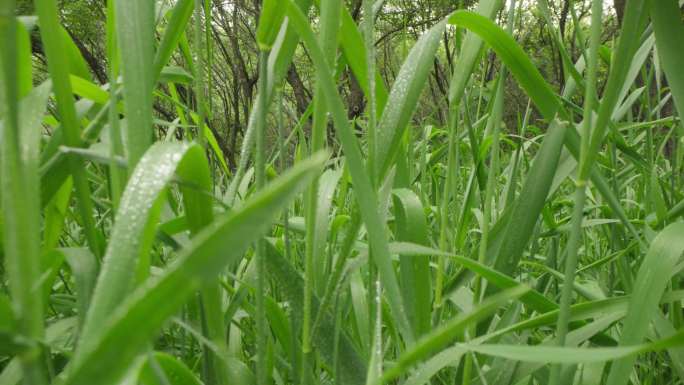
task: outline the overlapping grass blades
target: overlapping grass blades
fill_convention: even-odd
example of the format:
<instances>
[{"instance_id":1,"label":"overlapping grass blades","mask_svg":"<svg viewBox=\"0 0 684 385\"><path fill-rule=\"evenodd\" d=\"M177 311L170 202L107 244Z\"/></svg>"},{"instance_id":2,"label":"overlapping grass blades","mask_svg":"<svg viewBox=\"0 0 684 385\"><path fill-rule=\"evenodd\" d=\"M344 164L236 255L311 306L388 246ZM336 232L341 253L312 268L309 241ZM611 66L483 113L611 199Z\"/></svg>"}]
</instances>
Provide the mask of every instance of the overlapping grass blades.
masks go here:
<instances>
[{"instance_id":1,"label":"overlapping grass blades","mask_svg":"<svg viewBox=\"0 0 684 385\"><path fill-rule=\"evenodd\" d=\"M135 290L133 294L109 311L111 315L91 338L80 343L75 360L65 374L63 384L87 384L95 377L103 384L115 383L122 378L137 355L141 353L150 337L159 329L169 316L173 315L187 300L194 291L205 285L205 281L214 279L221 268L236 260L247 247L266 230L281 208L320 170L324 155L316 154L309 160L302 162L291 171L272 183L260 193L244 203L239 210L222 216L199 234L172 265L168 267L161 276L149 279ZM182 159L182 153L174 151L179 149L167 148L167 161L176 162L173 155ZM151 148L152 155L158 151L163 153L164 147ZM116 341L127 341L122 345ZM139 165L145 168L145 162Z\"/></svg>"},{"instance_id":2,"label":"overlapping grass blades","mask_svg":"<svg viewBox=\"0 0 684 385\"><path fill-rule=\"evenodd\" d=\"M318 72L320 81L340 140L344 149L349 171L355 184L355 195L370 238L370 242L374 251L374 262L378 267L380 277L387 292L392 311L397 320L399 328L404 336L409 342L413 340L413 334L409 326L396 277L390 262L390 257L387 247L387 236L377 208L377 197L365 168L356 139L347 120L342 101L335 88L331 73L326 62L324 55L317 43L305 17L297 5L292 0L288 0L287 14L291 23L309 49Z\"/></svg>"}]
</instances>

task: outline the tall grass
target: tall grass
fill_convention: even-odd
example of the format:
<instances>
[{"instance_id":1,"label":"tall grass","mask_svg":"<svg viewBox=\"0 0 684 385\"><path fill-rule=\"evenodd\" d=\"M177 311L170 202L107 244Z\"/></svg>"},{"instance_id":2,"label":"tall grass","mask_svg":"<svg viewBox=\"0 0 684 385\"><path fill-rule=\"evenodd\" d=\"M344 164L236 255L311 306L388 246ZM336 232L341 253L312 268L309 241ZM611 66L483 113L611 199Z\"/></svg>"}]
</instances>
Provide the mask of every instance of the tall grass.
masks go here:
<instances>
[{"instance_id":1,"label":"tall grass","mask_svg":"<svg viewBox=\"0 0 684 385\"><path fill-rule=\"evenodd\" d=\"M472 10L458 9L428 27L412 46L394 79L384 79L379 70L386 64L376 51L377 16L397 5L392 2L363 0L358 25L343 1L273 0L261 1L254 32L258 54L258 82L236 169L231 170L209 125L213 110L212 1L177 0L158 13L154 2L110 0L104 9L108 84L96 85L70 35L60 26L60 11L55 0L34 0L37 19L18 17L14 0L0 1L1 206L0 384L331 384L684 384L684 222L682 114L684 102L681 5L677 0L629 1L616 40L604 42L604 1L593 0L590 15L578 15L570 1L574 35L565 37L553 21L554 2L533 4L559 53L567 79L558 91L518 42L517 20L528 3L481 0ZM305 115L291 114L281 83L297 55L307 55L315 90ZM422 122L426 90L436 60L443 60L453 54L447 100L427 101L448 106L444 125ZM345 70L355 78L366 99L365 113L352 125L340 88ZM528 107L516 122L503 117L513 83L525 96ZM34 74L31 56L32 33L46 54L47 74ZM171 103L177 116L169 123L153 112L156 102ZM453 52L442 50L445 40L456 46Z\"/></svg>"}]
</instances>

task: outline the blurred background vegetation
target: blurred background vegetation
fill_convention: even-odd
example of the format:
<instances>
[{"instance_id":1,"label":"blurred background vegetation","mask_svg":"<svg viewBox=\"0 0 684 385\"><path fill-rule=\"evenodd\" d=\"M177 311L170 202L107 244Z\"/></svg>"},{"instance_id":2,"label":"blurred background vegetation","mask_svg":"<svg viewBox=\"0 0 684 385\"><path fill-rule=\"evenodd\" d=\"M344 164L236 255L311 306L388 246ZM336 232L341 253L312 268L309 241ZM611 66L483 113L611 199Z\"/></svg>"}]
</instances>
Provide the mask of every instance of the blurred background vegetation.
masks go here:
<instances>
[{"instance_id":1,"label":"blurred background vegetation","mask_svg":"<svg viewBox=\"0 0 684 385\"><path fill-rule=\"evenodd\" d=\"M208 99L207 125L212 130L231 169L236 167L242 140L257 89L258 73L258 50L256 46L255 33L260 7L260 0L211 0L211 66L208 74L211 95ZM472 0L387 0L376 21L377 66L388 89L410 49L421 34L456 9L472 9L476 2ZM80 51L95 82L103 85L107 83L107 68L105 32L106 18L106 0L60 0L58 4L61 22ZM515 24L514 37L538 67L546 80L559 90L567 78L553 33L538 10L536 1L522 0ZM434 67L413 118L420 125L444 126L447 114L447 95L455 54L454 28L448 28L434 61ZM315 81L315 72L306 50L299 47L287 74L283 95L292 118L295 122L306 110L312 99ZM576 43L574 25L588 28L591 4L589 0L550 0L549 5L554 24L562 36L574 63L583 51ZM345 100L350 118L362 117L366 101L363 93L351 71L344 67L340 77L340 91ZM504 121L508 127L515 127L525 111L528 99L513 79L508 78L505 91ZM620 20L625 4L625 0L605 0L603 43L610 46L619 33ZM45 55L42 48L39 29L35 29L31 39L34 61L34 79L38 84L47 77ZM492 51L482 67L474 73L474 84L485 84L484 93L490 90L499 66ZM172 122L175 117L174 106L157 98L154 108L159 117ZM361 20L362 0L346 0L345 5L357 23ZM186 105L191 105L194 97L192 87L177 84L179 96ZM19 0L18 12L23 15L34 15L33 0ZM156 1L159 18L174 5L174 0ZM180 51L168 64L189 68ZM505 23L505 11L502 11L498 21ZM666 116L673 108L667 105L663 111ZM535 135L533 114L530 135ZM275 128L271 128L270 136L275 139ZM474 92L470 96L475 99L480 96ZM307 133L310 123L303 127ZM311 14L314 23L317 15ZM571 23L577 17L578 23Z\"/></svg>"}]
</instances>

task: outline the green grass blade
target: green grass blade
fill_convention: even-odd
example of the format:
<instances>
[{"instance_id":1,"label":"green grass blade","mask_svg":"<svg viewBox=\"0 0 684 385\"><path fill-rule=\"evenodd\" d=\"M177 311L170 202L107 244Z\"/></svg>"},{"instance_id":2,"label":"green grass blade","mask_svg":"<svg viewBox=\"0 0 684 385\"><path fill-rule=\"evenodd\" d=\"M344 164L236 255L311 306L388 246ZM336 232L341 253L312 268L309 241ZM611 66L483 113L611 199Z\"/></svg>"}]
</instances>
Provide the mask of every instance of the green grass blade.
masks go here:
<instances>
[{"instance_id":1,"label":"green grass blade","mask_svg":"<svg viewBox=\"0 0 684 385\"><path fill-rule=\"evenodd\" d=\"M321 175L317 196L316 213L316 223L320 225L315 228L313 255L323 257L326 253L326 246L331 227L330 220L330 216L333 205L333 198L342 174L342 170L328 170ZM316 279L314 286L318 295L322 294L326 283L324 279L326 272L326 262L320 259L314 266Z\"/></svg>"},{"instance_id":2,"label":"green grass blade","mask_svg":"<svg viewBox=\"0 0 684 385\"><path fill-rule=\"evenodd\" d=\"M522 190L512 209L510 216L505 223L505 227L500 248L494 252L488 251L489 258L495 257L495 268L506 274L512 273L518 264L523 251L532 235L535 225L547 198L553 177L555 173L563 142L566 128L563 123L554 120L551 124L540 149L534 160L525 180Z\"/></svg>"},{"instance_id":3,"label":"green grass blade","mask_svg":"<svg viewBox=\"0 0 684 385\"><path fill-rule=\"evenodd\" d=\"M278 0L265 0L262 5L260 12L256 36L258 46L260 50L270 50L275 42L285 16L286 3Z\"/></svg>"},{"instance_id":4,"label":"green grass blade","mask_svg":"<svg viewBox=\"0 0 684 385\"><path fill-rule=\"evenodd\" d=\"M53 85L54 92L57 103L57 107L64 131L63 144L72 147L80 147L80 128L69 78L69 59L66 54L64 41L60 32L61 27L58 22L58 10L54 0L39 0L35 4L41 27L41 38L48 61L48 68ZM68 160L68 167L73 176L76 193L76 202L90 248L95 255L101 255L101 246L93 218L93 206L90 197L90 188L87 181L83 163L75 158Z\"/></svg>"},{"instance_id":5,"label":"green grass blade","mask_svg":"<svg viewBox=\"0 0 684 385\"><path fill-rule=\"evenodd\" d=\"M58 27L59 35L64 45L68 68L69 73L84 79L92 80L92 76L89 70L89 66L87 64L80 51L65 28L64 29L61 25Z\"/></svg>"},{"instance_id":6,"label":"green grass blade","mask_svg":"<svg viewBox=\"0 0 684 385\"><path fill-rule=\"evenodd\" d=\"M43 297L39 283L40 273L40 222L40 207L38 183L38 149L39 129L34 120L45 111L49 89L49 84L35 89L20 102L20 83L17 65L21 62L19 58L29 53L20 49L17 39L22 30L15 18L15 5L13 0L0 5L0 37L3 49L0 58L1 99L0 114L3 120L0 167L0 180L2 184L3 252L12 297L18 335L34 340L40 340L44 337ZM47 372L42 360L43 351L40 346L34 345L19 356L26 381L38 385L47 383Z\"/></svg>"},{"instance_id":7,"label":"green grass blade","mask_svg":"<svg viewBox=\"0 0 684 385\"><path fill-rule=\"evenodd\" d=\"M560 109L560 101L549 85L529 59L522 49L512 37L486 17L470 11L455 11L448 19L448 23L464 27L475 33L487 42L505 64L507 68L515 77L519 83L525 90L545 118L551 121Z\"/></svg>"},{"instance_id":8,"label":"green grass blade","mask_svg":"<svg viewBox=\"0 0 684 385\"><path fill-rule=\"evenodd\" d=\"M288 23L288 27L281 39L276 40L268 57L268 69L267 104L269 104L274 95L274 89L282 80L286 74L291 63L296 49L300 39L294 29ZM261 112L257 104L250 112L247 129L245 133L240 152L240 159L236 170L226 193L226 202L229 206L234 204L238 191L239 186L247 169L254 144L255 134L255 129L257 117ZM308 11L311 5L312 0L297 0L296 3L301 9Z\"/></svg>"},{"instance_id":9,"label":"green grass blade","mask_svg":"<svg viewBox=\"0 0 684 385\"><path fill-rule=\"evenodd\" d=\"M481 57L482 53L483 40L476 33L470 32L464 38L462 49L454 67L454 72L450 83L449 96L449 102L454 106L460 102L464 94L467 84L475 69L476 60ZM477 13L488 19L492 19L503 6L503 1L499 0L484 0L479 2L478 6Z\"/></svg>"},{"instance_id":10,"label":"green grass blade","mask_svg":"<svg viewBox=\"0 0 684 385\"><path fill-rule=\"evenodd\" d=\"M640 267L635 283L632 297L630 303L628 313L623 326L619 345L627 345L638 344L642 342L653 317L657 309L657 305L665 290L675 266L681 259L684 248L684 223L675 223L662 230L652 242L647 254ZM607 381L607 385L621 385L626 384L630 375L635 359L634 357L628 357L613 362Z\"/></svg>"},{"instance_id":11,"label":"green grass blade","mask_svg":"<svg viewBox=\"0 0 684 385\"><path fill-rule=\"evenodd\" d=\"M284 258L277 249L268 243L269 258L267 260L268 272L274 279L293 308L291 315L295 324L302 322L304 280L302 276L292 264ZM337 351L340 366L339 379L344 383L355 385L365 384L365 375L367 370L365 360L356 349L355 345L349 337L343 333L338 343ZM336 352L335 341L334 321L330 313L324 309L324 313L320 315L316 333L312 338L312 342L321 358L328 365L333 365ZM316 310L320 309L318 298L314 295L312 299L312 308Z\"/></svg>"},{"instance_id":12,"label":"green grass blade","mask_svg":"<svg viewBox=\"0 0 684 385\"><path fill-rule=\"evenodd\" d=\"M113 384L124 375L137 355L141 353L168 317L177 312L195 290L199 289L204 282L213 280L219 271L239 258L244 250L268 229L280 210L289 203L321 168L326 154L317 154L311 158L301 162L290 171L271 183L262 191L244 203L240 208L219 218L194 238L188 246L160 277L150 279L136 290L120 305L115 309L100 327L101 331L89 343L80 345L77 353L81 359L71 364L61 381L63 385L89 385L95 377L101 385Z\"/></svg>"},{"instance_id":13,"label":"green grass blade","mask_svg":"<svg viewBox=\"0 0 684 385\"><path fill-rule=\"evenodd\" d=\"M391 166L399 148L399 143L414 112L421 92L425 86L427 78L433 66L434 57L444 30L445 22L443 21L435 25L419 39L404 62L397 77L390 93L384 110L377 127L377 158L375 174L378 180L383 180L387 171Z\"/></svg>"},{"instance_id":14,"label":"green grass blade","mask_svg":"<svg viewBox=\"0 0 684 385\"><path fill-rule=\"evenodd\" d=\"M347 9L343 6L341 17L341 24L339 33L340 45L343 54L350 68L367 98L370 93L367 58L363 36L351 15ZM386 105L388 94L383 80L379 73L376 72L375 90L376 102L376 110L378 117L382 114Z\"/></svg>"},{"instance_id":15,"label":"green grass blade","mask_svg":"<svg viewBox=\"0 0 684 385\"><path fill-rule=\"evenodd\" d=\"M410 256L423 255L441 255L451 259L465 268L486 279L489 283L502 290L512 288L520 285L520 283L511 277L491 268L472 259L444 252L417 244L402 242L395 242L390 244L390 251L397 254ZM557 309L557 305L536 290L529 289L526 293L520 296L520 300L531 308L539 312L548 312Z\"/></svg>"},{"instance_id":16,"label":"green grass blade","mask_svg":"<svg viewBox=\"0 0 684 385\"><path fill-rule=\"evenodd\" d=\"M154 3L145 1L126 1L120 0L115 2L117 40L121 59L121 71L123 78L123 92L128 128L125 140L127 156L130 172L135 167L152 142L153 131L152 120L153 116L152 107L152 90L154 86L153 76L154 44Z\"/></svg>"},{"instance_id":17,"label":"green grass blade","mask_svg":"<svg viewBox=\"0 0 684 385\"><path fill-rule=\"evenodd\" d=\"M192 146L177 167L176 173L182 181L181 190L185 212L185 218L192 237L196 236L205 228L210 225L214 218L213 203L211 196L212 181L208 164L203 152L199 146ZM220 348L225 345L226 337L222 308L223 302L222 292L219 283L207 285L201 292L200 308L203 334L207 339ZM230 372L224 359L206 346L203 346L205 357L205 366L206 382L218 384L228 384Z\"/></svg>"},{"instance_id":18,"label":"green grass blade","mask_svg":"<svg viewBox=\"0 0 684 385\"><path fill-rule=\"evenodd\" d=\"M417 341L415 345L403 353L398 359L394 366L385 371L381 378L376 381L377 384L386 383L400 376L404 373L413 365L426 358L441 348L446 346L455 338L478 321L494 313L504 304L524 294L529 289L523 286L517 287L504 291L486 300L471 312L466 314L462 314L441 325L434 330Z\"/></svg>"},{"instance_id":19,"label":"green grass blade","mask_svg":"<svg viewBox=\"0 0 684 385\"><path fill-rule=\"evenodd\" d=\"M140 371L138 378L140 385L202 385L202 382L197 379L192 371L180 361L174 357L168 354L160 352L154 352L148 356Z\"/></svg>"},{"instance_id":20,"label":"green grass blade","mask_svg":"<svg viewBox=\"0 0 684 385\"><path fill-rule=\"evenodd\" d=\"M179 0L174 7L162 38L156 51L153 64L152 78L157 79L160 75L163 69L167 64L178 44L192 14L194 0Z\"/></svg>"},{"instance_id":21,"label":"green grass blade","mask_svg":"<svg viewBox=\"0 0 684 385\"><path fill-rule=\"evenodd\" d=\"M591 348L579 348L563 347L541 346L498 345L492 344L474 345L462 344L470 350L482 354L506 358L519 361L545 363L559 363L563 364L601 362L625 359L632 359L638 354L667 348L684 344L684 332L680 332L672 336L649 344L613 347Z\"/></svg>"},{"instance_id":22,"label":"green grass blade","mask_svg":"<svg viewBox=\"0 0 684 385\"><path fill-rule=\"evenodd\" d=\"M88 345L102 332L101 326L110 316L111 312L121 304L138 281L147 276L149 265L149 253L160 208L159 196L173 177L181 162L199 163L198 171L194 171L191 175L196 176L195 182L201 186L205 184L200 170L208 165L196 161L197 157L201 157L201 151L196 146L174 143L160 143L153 146L140 161L132 174L121 199L111 236L82 332L79 344ZM202 219L192 216L193 229L197 230ZM81 357L77 354L75 359L78 363Z\"/></svg>"},{"instance_id":23,"label":"green grass blade","mask_svg":"<svg viewBox=\"0 0 684 385\"><path fill-rule=\"evenodd\" d=\"M424 334L430 329L431 302L431 279L429 267L429 254L421 255L407 255L400 255L400 267L402 290L411 322L414 327L417 336ZM429 246L428 226L423 206L417 195L409 189L398 189L393 191L393 201L396 231L395 236L398 241L420 244L425 246Z\"/></svg>"},{"instance_id":24,"label":"green grass blade","mask_svg":"<svg viewBox=\"0 0 684 385\"><path fill-rule=\"evenodd\" d=\"M667 0L665 1L651 1L650 8L651 16L653 20L653 28L656 38L656 42L657 50L675 102L680 115L684 115L684 74L681 70L684 66L684 56L681 51L681 43L684 39L684 27L680 16L680 7L677 0Z\"/></svg>"}]
</instances>

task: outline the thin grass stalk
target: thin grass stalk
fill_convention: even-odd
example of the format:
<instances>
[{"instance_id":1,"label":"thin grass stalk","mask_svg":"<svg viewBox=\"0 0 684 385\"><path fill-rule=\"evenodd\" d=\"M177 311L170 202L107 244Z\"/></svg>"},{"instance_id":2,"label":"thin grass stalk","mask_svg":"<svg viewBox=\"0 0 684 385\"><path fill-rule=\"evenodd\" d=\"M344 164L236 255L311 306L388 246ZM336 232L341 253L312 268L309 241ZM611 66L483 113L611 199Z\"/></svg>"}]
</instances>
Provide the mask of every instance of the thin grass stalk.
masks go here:
<instances>
[{"instance_id":1,"label":"thin grass stalk","mask_svg":"<svg viewBox=\"0 0 684 385\"><path fill-rule=\"evenodd\" d=\"M574 198L574 208L572 214L570 236L567 247L567 251L557 327L557 343L560 347L565 345L569 322L573 288L578 260L578 251L583 234L582 225L588 178L588 172L583 171L591 169L586 163L591 161L590 152L594 108L596 99L596 89L598 58L598 49L600 45L603 1L594 0L592 4L592 13L587 71L587 78L585 90L584 111L584 118L581 135L580 154ZM564 382L561 378L562 364L552 366L550 384L555 385Z\"/></svg>"},{"instance_id":2,"label":"thin grass stalk","mask_svg":"<svg viewBox=\"0 0 684 385\"><path fill-rule=\"evenodd\" d=\"M481 237L478 249L478 263L485 263L487 247L489 240L489 235L490 225L493 219L493 201L495 198L495 184L498 177L499 167L499 146L502 122L501 117L503 106L504 91L503 86L505 79L505 66L501 71L497 85L496 98L492 112L491 129L490 135L492 139L490 150L489 162L483 207L483 219L481 229ZM481 277L476 278L474 301L480 302L480 286L482 282Z\"/></svg>"},{"instance_id":3,"label":"thin grass stalk","mask_svg":"<svg viewBox=\"0 0 684 385\"><path fill-rule=\"evenodd\" d=\"M374 23L375 15L373 9L373 0L363 0L363 15L362 25L366 54L368 93L366 113L367 113L367 141L368 153L367 157L368 169L372 171L376 170L375 166L376 148L376 118L377 114L376 103L375 51L374 30ZM373 179L372 173L371 178Z\"/></svg>"},{"instance_id":4,"label":"thin grass stalk","mask_svg":"<svg viewBox=\"0 0 684 385\"><path fill-rule=\"evenodd\" d=\"M362 27L362 32L364 39L364 46L366 54L366 66L368 87L367 126L367 160L366 165L373 186L376 190L382 182L382 175L376 174L376 162L377 144L376 121L377 112L376 108L375 57L375 43L374 39L375 17L373 6L373 0L363 0L362 5L363 12ZM382 349L381 308L382 286L379 280L377 270L373 264L369 262L368 267L369 271L367 284L368 290L369 326L371 346L370 351L371 358L367 376L367 382L379 376L382 370Z\"/></svg>"},{"instance_id":5,"label":"thin grass stalk","mask_svg":"<svg viewBox=\"0 0 684 385\"><path fill-rule=\"evenodd\" d=\"M255 258L257 277L256 308L256 324L257 368L256 373L257 385L268 385L268 378L266 357L267 353L267 335L269 331L266 321L265 297L266 275L264 258L266 258L265 239L256 242ZM261 50L259 54L259 94L257 102L260 112L256 118L255 159L255 182L257 190L263 189L266 183L265 174L265 137L267 108L267 96L266 92L268 71L267 70L268 51Z\"/></svg>"},{"instance_id":6,"label":"thin grass stalk","mask_svg":"<svg viewBox=\"0 0 684 385\"><path fill-rule=\"evenodd\" d=\"M317 210L319 183L319 179L314 177L306 193L306 224L304 310L302 326L302 371L308 371L312 365L312 320L313 316L312 303L313 294L316 283L314 260L316 258L321 259L316 263L322 263L322 255L319 255L320 249L319 244L325 240L316 238L316 227L324 225L317 223ZM320 6L321 22L321 29L319 39L319 43L324 51L329 67L334 69L335 55L337 47L337 34L342 3L338 0L323 1ZM327 128L327 107L321 83L317 81L315 94L312 129L310 147L310 154L316 153L325 147ZM306 381L309 377L306 372L302 372L301 381Z\"/></svg>"},{"instance_id":7,"label":"thin grass stalk","mask_svg":"<svg viewBox=\"0 0 684 385\"><path fill-rule=\"evenodd\" d=\"M115 29L115 11L114 2L118 0L112 0L107 3L107 56L109 65L108 69L109 81L109 94L110 102L108 110L110 152L111 164L109 169L110 175L110 192L112 203L112 210L114 213L118 210L119 202L125 186L125 182L127 178L124 170L116 164L115 159L124 155L117 104L118 98L116 90L117 89L118 63L118 53Z\"/></svg>"},{"instance_id":8,"label":"thin grass stalk","mask_svg":"<svg viewBox=\"0 0 684 385\"><path fill-rule=\"evenodd\" d=\"M287 158L288 154L283 116L282 105L283 105L282 88L279 93L280 97L277 104L276 115L276 123L278 132L279 144L279 168L281 173L285 171L287 167ZM286 260L290 260L291 242L289 231L289 207L283 211L283 228L284 250L283 254Z\"/></svg>"},{"instance_id":9,"label":"thin grass stalk","mask_svg":"<svg viewBox=\"0 0 684 385\"><path fill-rule=\"evenodd\" d=\"M372 299L374 303L373 307L375 314L371 317L374 321L373 328L372 326L371 354L366 382L367 385L372 385L376 379L382 377L383 367L382 321L382 285L380 280L376 278L372 284L376 286L374 291L375 295Z\"/></svg>"},{"instance_id":10,"label":"thin grass stalk","mask_svg":"<svg viewBox=\"0 0 684 385\"><path fill-rule=\"evenodd\" d=\"M203 14L205 11L202 0L195 0L195 15L194 32L193 36L194 40L194 59L196 72L195 75L195 109L198 117L197 124L197 140L202 148L206 148L206 138L204 133L205 121L205 110L204 106L205 100L205 73L203 55L204 41L203 37L206 33L202 19Z\"/></svg>"},{"instance_id":11,"label":"thin grass stalk","mask_svg":"<svg viewBox=\"0 0 684 385\"><path fill-rule=\"evenodd\" d=\"M230 182L225 195L227 206L233 206L237 197L239 184L240 184L248 166L254 144L256 118L257 114L261 114L257 106L250 111L248 118L247 125L240 151L239 159L237 167ZM282 47L274 51L280 57L285 57L288 64L291 59L291 53L281 51ZM273 99L273 89L263 89L256 92L266 92L267 104ZM278 74L274 73L274 80L270 83L275 84L283 78L283 73ZM311 3L306 0L302 1L300 0L296 3L300 4L307 9ZM283 2L286 0L278 0ZM266 3L266 0L261 3ZM257 99L260 97L257 94Z\"/></svg>"},{"instance_id":12,"label":"thin grass stalk","mask_svg":"<svg viewBox=\"0 0 684 385\"><path fill-rule=\"evenodd\" d=\"M205 34L204 38L206 43L205 46L205 65L210 69L208 74L205 79L206 83L204 88L206 93L208 94L207 101L207 111L209 115L213 109L213 98L211 97L212 83L211 69L213 64L213 42L211 34L212 12L212 4L211 0L204 0L204 30ZM210 115L208 119L212 119Z\"/></svg>"},{"instance_id":13,"label":"thin grass stalk","mask_svg":"<svg viewBox=\"0 0 684 385\"><path fill-rule=\"evenodd\" d=\"M37 182L37 172L36 165L30 165L22 156L21 146L27 144L21 142L19 108L18 60L17 31L20 27L15 18L15 0L0 3L0 41L3 48L0 53L0 77L2 81L0 114L3 118L2 156L1 163L2 201L4 228L4 249L18 332L33 342L42 341L44 334L43 307L40 280L40 243L38 227L40 222L38 187L30 185ZM43 347L36 343L24 351L19 356L25 384L40 385L48 383L47 369L43 362Z\"/></svg>"},{"instance_id":14,"label":"thin grass stalk","mask_svg":"<svg viewBox=\"0 0 684 385\"><path fill-rule=\"evenodd\" d=\"M515 199L516 182L518 178L521 158L523 156L524 146L524 138L531 111L531 100L528 100L527 106L525 112L522 123L519 129L519 138L516 150L512 160L513 168L511 175L511 181L509 182L508 189L505 196L505 202L504 207L506 208L511 207Z\"/></svg>"},{"instance_id":15,"label":"thin grass stalk","mask_svg":"<svg viewBox=\"0 0 684 385\"><path fill-rule=\"evenodd\" d=\"M448 212L454 186L459 167L458 162L458 150L459 145L457 138L457 107L452 106L449 111L448 151L447 168L447 174L443 190L443 199L440 216L440 225L439 246L441 251L450 252L448 236L450 222ZM442 307L442 288L444 284L444 278L446 266L446 259L443 255L437 256L437 269L435 286L434 303L433 307L436 311Z\"/></svg>"},{"instance_id":16,"label":"thin grass stalk","mask_svg":"<svg viewBox=\"0 0 684 385\"><path fill-rule=\"evenodd\" d=\"M496 95L491 118L492 125L491 130L492 142L490 152L490 164L488 170L483 208L483 215L482 232L478 250L478 262L484 264L486 260L487 247L489 242L489 235L490 225L493 220L493 210L492 205L496 195L495 186L500 167L500 159L499 148L504 101L504 90L507 74L506 66L502 66L497 83ZM508 14L507 33L513 34L513 23L515 14L516 0L511 0L509 7ZM474 299L475 303L481 302L481 291L482 279L479 275L475 280Z\"/></svg>"},{"instance_id":17,"label":"thin grass stalk","mask_svg":"<svg viewBox=\"0 0 684 385\"><path fill-rule=\"evenodd\" d=\"M458 153L460 143L457 142L458 126L458 112L460 104L457 100L452 100L450 97L448 109L448 146L447 175L443 190L442 204L440 218L440 227L439 246L442 251L450 253L447 234L449 225L448 207L452 196L452 190L455 186L458 172ZM442 288L444 284L445 266L445 257L441 255L437 257L437 264L435 290L433 306L435 310L440 309L442 305ZM452 78L456 76L456 71L461 70L454 65ZM421 186L426 186L426 180L423 179L421 173ZM422 154L421 163L424 165L426 155ZM459 27L454 35L458 36ZM429 139L425 136L425 143Z\"/></svg>"},{"instance_id":18,"label":"thin grass stalk","mask_svg":"<svg viewBox=\"0 0 684 385\"><path fill-rule=\"evenodd\" d=\"M202 17L207 17L208 11L207 4L200 0L195 0L194 46L195 80L195 109L198 117L197 122L197 135L196 139L202 148L206 150L205 122L206 118L205 97L206 92L205 83L205 62L203 55L208 59L209 55L204 49L208 47L209 40L204 40L208 33L206 29L207 25L202 21ZM201 291L199 300L200 318L203 336L219 346L223 346L225 339L222 310L222 293L218 282ZM203 343L202 347L204 359L203 364L203 378L206 383L224 385L229 383L228 372L224 359L211 350L209 346Z\"/></svg>"}]
</instances>

